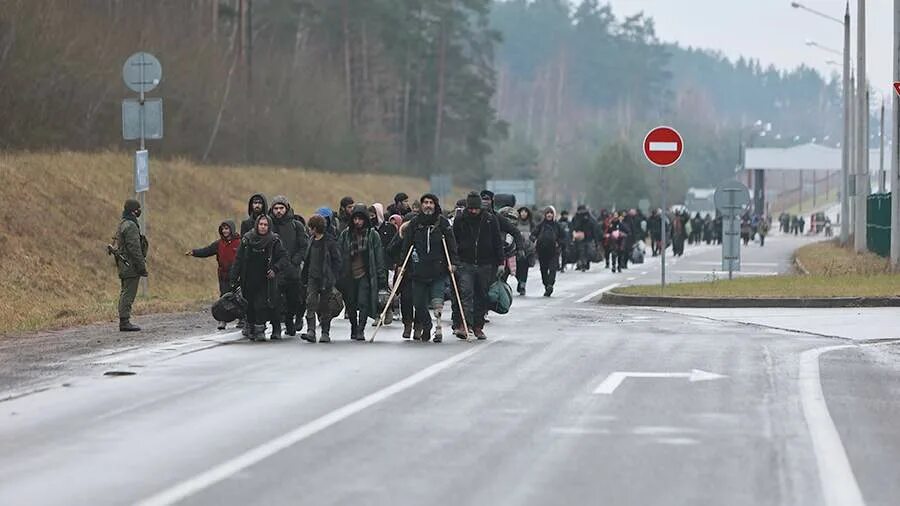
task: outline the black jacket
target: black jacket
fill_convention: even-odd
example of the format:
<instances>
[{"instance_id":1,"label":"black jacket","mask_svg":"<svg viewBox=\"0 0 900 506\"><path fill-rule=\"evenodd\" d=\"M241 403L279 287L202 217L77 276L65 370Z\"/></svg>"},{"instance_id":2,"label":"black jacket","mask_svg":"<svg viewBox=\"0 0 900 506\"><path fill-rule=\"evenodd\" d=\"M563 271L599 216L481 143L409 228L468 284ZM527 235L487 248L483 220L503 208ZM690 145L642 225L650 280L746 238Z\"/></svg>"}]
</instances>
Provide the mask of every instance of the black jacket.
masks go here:
<instances>
[{"instance_id":1,"label":"black jacket","mask_svg":"<svg viewBox=\"0 0 900 506\"><path fill-rule=\"evenodd\" d=\"M402 253L404 259L411 248L415 248L409 262L410 275L414 279L429 281L447 275L449 271L446 256L449 253L450 260L454 265L459 264L457 246L452 227L448 219L441 214L431 215L435 218L432 223L428 223L426 215L420 214L409 223L406 236L403 241ZM447 252L445 252L442 240L446 240Z\"/></svg>"},{"instance_id":2,"label":"black jacket","mask_svg":"<svg viewBox=\"0 0 900 506\"><path fill-rule=\"evenodd\" d=\"M287 205L287 213L280 219L274 217L274 214L270 214L273 226L273 232L277 233L286 251L289 262L289 266L280 273L282 280L291 281L296 281L300 279L300 273L303 262L306 257L309 241L308 233L305 227L299 221L295 220L291 208Z\"/></svg>"},{"instance_id":3,"label":"black jacket","mask_svg":"<svg viewBox=\"0 0 900 506\"><path fill-rule=\"evenodd\" d=\"M571 227L574 232L583 232L585 240L594 240L596 232L598 227L598 223L590 213L590 211L578 211L573 218Z\"/></svg>"},{"instance_id":4,"label":"black jacket","mask_svg":"<svg viewBox=\"0 0 900 506\"><path fill-rule=\"evenodd\" d=\"M231 270L231 286L240 286L245 297L252 298L272 308L277 307L278 297L278 292L276 279L268 280L265 272L270 269L274 271L277 277L280 272L289 267L289 262L284 248L278 236L270 232L273 237L265 246L254 246L257 242L256 232L252 231L241 238L241 243Z\"/></svg>"},{"instance_id":5,"label":"black jacket","mask_svg":"<svg viewBox=\"0 0 900 506\"><path fill-rule=\"evenodd\" d=\"M338 277L342 271L342 257L338 247L337 240L332 236L328 234L324 234L322 240L325 246L322 284L323 292L328 293L335 287ZM310 238L310 246L306 252L301 273L301 282L308 287L310 266L311 247L316 239Z\"/></svg>"},{"instance_id":6,"label":"black jacket","mask_svg":"<svg viewBox=\"0 0 900 506\"><path fill-rule=\"evenodd\" d=\"M457 244L460 262L469 264L482 265L501 265L504 259L500 227L496 215L483 211L477 216L471 216L467 212L453 222L453 231ZM518 233L517 229L510 224L510 227Z\"/></svg>"},{"instance_id":7,"label":"black jacket","mask_svg":"<svg viewBox=\"0 0 900 506\"><path fill-rule=\"evenodd\" d=\"M551 254L557 250L563 248L566 242L566 236L563 227L556 221L552 221L542 220L539 224L535 226L531 234L531 240L535 242L537 252L544 255Z\"/></svg>"}]
</instances>

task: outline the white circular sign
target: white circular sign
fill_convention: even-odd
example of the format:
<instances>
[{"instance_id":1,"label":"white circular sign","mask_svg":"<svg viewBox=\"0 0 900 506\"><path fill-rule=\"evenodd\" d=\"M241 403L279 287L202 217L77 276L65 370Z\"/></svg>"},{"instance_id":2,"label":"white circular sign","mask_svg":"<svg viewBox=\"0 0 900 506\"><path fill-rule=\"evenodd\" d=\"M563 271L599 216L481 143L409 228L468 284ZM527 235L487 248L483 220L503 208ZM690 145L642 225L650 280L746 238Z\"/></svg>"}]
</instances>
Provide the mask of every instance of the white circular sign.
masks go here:
<instances>
[{"instance_id":1,"label":"white circular sign","mask_svg":"<svg viewBox=\"0 0 900 506\"><path fill-rule=\"evenodd\" d=\"M130 56L126 61L123 67L123 79L126 85L132 90L139 93L143 92L146 93L156 88L161 81L162 77L162 68L158 59L150 53L143 52L139 52Z\"/></svg>"}]
</instances>

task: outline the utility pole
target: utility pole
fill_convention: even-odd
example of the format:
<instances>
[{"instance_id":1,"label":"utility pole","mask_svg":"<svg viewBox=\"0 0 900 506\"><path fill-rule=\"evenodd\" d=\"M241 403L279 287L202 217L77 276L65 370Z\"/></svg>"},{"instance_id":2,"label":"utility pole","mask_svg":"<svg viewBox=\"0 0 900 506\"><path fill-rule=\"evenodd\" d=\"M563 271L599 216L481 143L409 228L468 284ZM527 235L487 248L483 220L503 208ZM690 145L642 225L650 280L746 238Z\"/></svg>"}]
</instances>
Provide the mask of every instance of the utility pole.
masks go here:
<instances>
[{"instance_id":1,"label":"utility pole","mask_svg":"<svg viewBox=\"0 0 900 506\"><path fill-rule=\"evenodd\" d=\"M856 158L857 168L856 172L855 223L854 248L856 252L860 253L867 250L867 198L870 186L868 182L868 148L869 144L866 135L868 120L867 93L866 50L866 18L865 0L858 0L857 37L857 71L858 105L857 116L858 120L857 129L857 154Z\"/></svg>"},{"instance_id":2,"label":"utility pole","mask_svg":"<svg viewBox=\"0 0 900 506\"><path fill-rule=\"evenodd\" d=\"M896 269L900 263L900 176L900 137L900 98L897 93L892 93L892 124L891 131L892 135L891 154L891 189L892 194L891 203L891 243L890 254L892 266ZM900 82L900 0L894 0L894 24L893 29L894 33L893 46L893 71L894 81Z\"/></svg>"},{"instance_id":3,"label":"utility pole","mask_svg":"<svg viewBox=\"0 0 900 506\"><path fill-rule=\"evenodd\" d=\"M842 144L841 191L840 241L843 246L849 242L850 205L848 184L851 160L850 156L852 141L852 124L851 120L852 114L851 102L852 98L850 74L851 74L850 51L851 35L849 1L847 4L843 22L844 26L843 80L844 120L843 140Z\"/></svg>"},{"instance_id":4,"label":"utility pole","mask_svg":"<svg viewBox=\"0 0 900 506\"><path fill-rule=\"evenodd\" d=\"M879 167L878 188L878 192L882 194L886 192L886 178L884 154L885 150L885 106L884 99L883 96L880 111L880 131Z\"/></svg>"}]
</instances>

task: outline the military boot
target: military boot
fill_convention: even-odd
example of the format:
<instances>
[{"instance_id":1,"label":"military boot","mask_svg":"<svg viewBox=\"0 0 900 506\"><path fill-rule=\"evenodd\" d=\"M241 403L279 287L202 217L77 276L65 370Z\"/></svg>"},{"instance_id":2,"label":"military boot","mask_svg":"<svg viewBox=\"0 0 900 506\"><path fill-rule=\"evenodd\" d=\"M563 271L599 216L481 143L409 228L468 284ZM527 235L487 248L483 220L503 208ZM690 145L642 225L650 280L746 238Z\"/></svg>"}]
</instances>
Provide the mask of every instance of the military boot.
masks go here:
<instances>
[{"instance_id":1,"label":"military boot","mask_svg":"<svg viewBox=\"0 0 900 506\"><path fill-rule=\"evenodd\" d=\"M266 332L266 327L265 323L260 325L253 325L252 335L251 339L258 341L267 341L270 339Z\"/></svg>"},{"instance_id":2,"label":"military boot","mask_svg":"<svg viewBox=\"0 0 900 506\"><path fill-rule=\"evenodd\" d=\"M282 335L282 328L280 322L276 321L277 322L272 322L272 330L271 339L277 340L281 340L283 336Z\"/></svg>"},{"instance_id":3,"label":"military boot","mask_svg":"<svg viewBox=\"0 0 900 506\"><path fill-rule=\"evenodd\" d=\"M123 332L129 332L140 331L141 328L131 323L129 318L120 318L119 330Z\"/></svg>"},{"instance_id":4,"label":"military boot","mask_svg":"<svg viewBox=\"0 0 900 506\"><path fill-rule=\"evenodd\" d=\"M321 327L322 333L321 337L319 341L321 343L331 343L330 335L330 331L331 321L329 320L323 320L321 323Z\"/></svg>"}]
</instances>

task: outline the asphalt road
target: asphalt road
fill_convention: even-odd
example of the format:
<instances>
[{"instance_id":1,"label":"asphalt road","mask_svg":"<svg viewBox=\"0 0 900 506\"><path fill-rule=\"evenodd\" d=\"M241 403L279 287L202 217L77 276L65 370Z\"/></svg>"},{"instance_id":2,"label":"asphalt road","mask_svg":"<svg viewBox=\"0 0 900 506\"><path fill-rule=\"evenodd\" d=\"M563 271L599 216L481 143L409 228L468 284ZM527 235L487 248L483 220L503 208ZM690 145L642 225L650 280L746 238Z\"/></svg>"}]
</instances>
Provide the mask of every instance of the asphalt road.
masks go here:
<instances>
[{"instance_id":1,"label":"asphalt road","mask_svg":"<svg viewBox=\"0 0 900 506\"><path fill-rule=\"evenodd\" d=\"M518 297L509 316L493 316L488 341L471 344L452 338L440 345L404 342L396 325L381 332L377 343L351 343L344 321L337 321L330 346L297 341L248 343L226 335L217 346L131 350L101 358L108 368L137 374L102 378L91 368L62 386L0 402L0 504L185 504L208 505L284 504L501 505L596 504L653 505L892 505L900 495L900 472L895 463L900 448L898 350L889 344L853 342L696 316L630 308L607 308L579 301L616 282L649 282L659 276L658 265L649 262L618 275L601 269L561 275L554 298ZM789 262L783 251L796 246L773 239L765 248L748 247L744 264L759 263L759 272L780 271ZM701 246L670 266L671 271L706 271L719 252ZM540 295L539 273L533 270L529 294Z\"/></svg>"}]
</instances>

